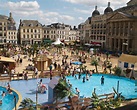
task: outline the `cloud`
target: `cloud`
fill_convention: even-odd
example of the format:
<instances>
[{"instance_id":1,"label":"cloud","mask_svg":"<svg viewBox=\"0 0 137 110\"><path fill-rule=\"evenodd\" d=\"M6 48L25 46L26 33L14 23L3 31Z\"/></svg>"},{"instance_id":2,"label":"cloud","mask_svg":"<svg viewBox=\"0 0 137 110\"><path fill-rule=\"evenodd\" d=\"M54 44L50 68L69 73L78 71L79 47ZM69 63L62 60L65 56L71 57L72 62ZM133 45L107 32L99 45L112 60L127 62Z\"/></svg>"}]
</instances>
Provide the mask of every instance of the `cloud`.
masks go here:
<instances>
[{"instance_id":1,"label":"cloud","mask_svg":"<svg viewBox=\"0 0 137 110\"><path fill-rule=\"evenodd\" d=\"M85 10L74 8L74 11L79 12L85 14L91 14L91 11L89 10Z\"/></svg>"},{"instance_id":2,"label":"cloud","mask_svg":"<svg viewBox=\"0 0 137 110\"><path fill-rule=\"evenodd\" d=\"M6 6L8 7L11 12L15 12L13 13L19 15L24 16L28 16L38 14L43 12L39 10L40 6L37 1L31 1L25 2L26 1L15 2L9 2L11 1L7 2Z\"/></svg>"},{"instance_id":3,"label":"cloud","mask_svg":"<svg viewBox=\"0 0 137 110\"><path fill-rule=\"evenodd\" d=\"M77 18L81 21L85 20L83 19L85 18L79 17Z\"/></svg>"},{"instance_id":4,"label":"cloud","mask_svg":"<svg viewBox=\"0 0 137 110\"><path fill-rule=\"evenodd\" d=\"M74 21L75 19L74 17L68 15L62 15L56 12L48 12L45 15L42 15L45 16L45 18L47 18L46 20L47 20L48 22L53 23L53 22L65 22L65 21ZM48 18L50 18L49 20ZM47 18L47 17L49 17Z\"/></svg>"},{"instance_id":5,"label":"cloud","mask_svg":"<svg viewBox=\"0 0 137 110\"><path fill-rule=\"evenodd\" d=\"M17 18L20 19L32 19L36 20L37 19L40 23L45 24L50 24L54 22L65 22L63 23L67 22L74 21L75 18L69 15L63 14L61 14L57 12L53 12L41 10L41 8L38 2L36 1L23 1L13 2L9 1L7 2L2 6L5 7L6 5L6 9L13 13L13 17L14 15L17 20ZM20 20L16 21L18 25L18 21ZM1 4L0 7L2 7Z\"/></svg>"},{"instance_id":6,"label":"cloud","mask_svg":"<svg viewBox=\"0 0 137 110\"><path fill-rule=\"evenodd\" d=\"M98 1L94 0L64 0L64 1L76 4L80 4L89 6L93 6L92 7L96 5L99 6L107 7L105 6L107 6L107 2L111 2L111 6L112 5L114 9L118 8L124 5L126 5L126 4L129 0L107 0L109 1L103 0L96 0ZM122 3L126 3L124 4Z\"/></svg>"}]
</instances>

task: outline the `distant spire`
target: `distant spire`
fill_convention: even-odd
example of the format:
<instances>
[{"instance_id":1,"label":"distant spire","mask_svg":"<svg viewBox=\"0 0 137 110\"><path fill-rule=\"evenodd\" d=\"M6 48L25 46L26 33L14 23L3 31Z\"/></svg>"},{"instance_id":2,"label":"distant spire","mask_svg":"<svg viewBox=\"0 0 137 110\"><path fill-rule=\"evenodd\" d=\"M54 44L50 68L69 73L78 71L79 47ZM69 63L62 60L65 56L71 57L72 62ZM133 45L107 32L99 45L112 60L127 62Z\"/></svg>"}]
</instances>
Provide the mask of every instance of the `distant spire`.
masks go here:
<instances>
[{"instance_id":1,"label":"distant spire","mask_svg":"<svg viewBox=\"0 0 137 110\"><path fill-rule=\"evenodd\" d=\"M10 11L9 16L11 19L12 17L12 13Z\"/></svg>"},{"instance_id":2,"label":"distant spire","mask_svg":"<svg viewBox=\"0 0 137 110\"><path fill-rule=\"evenodd\" d=\"M95 10L97 10L97 6L95 6Z\"/></svg>"},{"instance_id":3,"label":"distant spire","mask_svg":"<svg viewBox=\"0 0 137 110\"><path fill-rule=\"evenodd\" d=\"M108 2L108 7L110 7L110 2Z\"/></svg>"}]
</instances>

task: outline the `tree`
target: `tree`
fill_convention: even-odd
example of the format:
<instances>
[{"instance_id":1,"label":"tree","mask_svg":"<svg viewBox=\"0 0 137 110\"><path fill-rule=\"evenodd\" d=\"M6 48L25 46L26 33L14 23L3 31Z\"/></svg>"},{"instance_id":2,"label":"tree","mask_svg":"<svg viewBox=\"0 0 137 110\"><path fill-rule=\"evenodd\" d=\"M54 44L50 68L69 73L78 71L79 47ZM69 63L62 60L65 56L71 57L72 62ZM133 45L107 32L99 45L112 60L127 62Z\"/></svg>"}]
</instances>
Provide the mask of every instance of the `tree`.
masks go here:
<instances>
[{"instance_id":1,"label":"tree","mask_svg":"<svg viewBox=\"0 0 137 110\"><path fill-rule=\"evenodd\" d=\"M21 103L20 106L23 110L25 109L28 110L34 110L36 108L34 106L35 102L34 102L29 98L24 99Z\"/></svg>"},{"instance_id":2,"label":"tree","mask_svg":"<svg viewBox=\"0 0 137 110\"><path fill-rule=\"evenodd\" d=\"M119 107L121 103L121 101L125 98L120 94L122 93L117 93L115 89L113 88L114 93L117 94L117 97L113 99L107 100L108 101L104 100L101 100L98 95L97 95L95 91L96 90L95 88L92 94L92 99L91 97L93 104L92 102L92 106L98 110L113 110L115 108Z\"/></svg>"},{"instance_id":3,"label":"tree","mask_svg":"<svg viewBox=\"0 0 137 110\"><path fill-rule=\"evenodd\" d=\"M33 56L33 58L36 53L37 55L38 48L38 44L34 44L32 45L31 46L31 52Z\"/></svg>"},{"instance_id":4,"label":"tree","mask_svg":"<svg viewBox=\"0 0 137 110\"><path fill-rule=\"evenodd\" d=\"M122 69L119 67L114 67L113 70L115 74L116 75L120 76L122 72Z\"/></svg>"},{"instance_id":5,"label":"tree","mask_svg":"<svg viewBox=\"0 0 137 110\"><path fill-rule=\"evenodd\" d=\"M98 61L96 59L92 59L91 64L91 65L95 66L96 72L97 73L98 73L98 69L97 66L99 66Z\"/></svg>"},{"instance_id":6,"label":"tree","mask_svg":"<svg viewBox=\"0 0 137 110\"><path fill-rule=\"evenodd\" d=\"M67 97L68 97L69 100L72 105L71 95L72 96L74 96L74 92L73 94L72 89L70 85L68 85L66 81L62 79L60 79L58 84L56 85L54 89L56 94L56 101L64 98ZM57 103L58 102L56 102L56 103Z\"/></svg>"},{"instance_id":7,"label":"tree","mask_svg":"<svg viewBox=\"0 0 137 110\"><path fill-rule=\"evenodd\" d=\"M108 61L109 53L110 52L106 52L106 61Z\"/></svg>"},{"instance_id":8,"label":"tree","mask_svg":"<svg viewBox=\"0 0 137 110\"><path fill-rule=\"evenodd\" d=\"M107 61L107 67L109 70L111 74L112 63L109 61Z\"/></svg>"}]
</instances>

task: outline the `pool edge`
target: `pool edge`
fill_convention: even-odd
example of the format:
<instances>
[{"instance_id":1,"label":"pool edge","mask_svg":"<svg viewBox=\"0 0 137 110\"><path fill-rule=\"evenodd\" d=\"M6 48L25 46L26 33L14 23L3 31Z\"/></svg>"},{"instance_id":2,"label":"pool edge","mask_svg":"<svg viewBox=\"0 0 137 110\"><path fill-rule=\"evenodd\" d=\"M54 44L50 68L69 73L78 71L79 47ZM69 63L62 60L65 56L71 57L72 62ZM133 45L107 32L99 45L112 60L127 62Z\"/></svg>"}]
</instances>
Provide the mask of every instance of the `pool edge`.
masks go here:
<instances>
[{"instance_id":1,"label":"pool edge","mask_svg":"<svg viewBox=\"0 0 137 110\"><path fill-rule=\"evenodd\" d=\"M18 101L16 105L16 109L15 108L15 107L11 110L15 110L19 108L19 106L22 100L22 96L21 96L20 92L19 92L16 90L12 88L13 91L17 93L18 97Z\"/></svg>"}]
</instances>

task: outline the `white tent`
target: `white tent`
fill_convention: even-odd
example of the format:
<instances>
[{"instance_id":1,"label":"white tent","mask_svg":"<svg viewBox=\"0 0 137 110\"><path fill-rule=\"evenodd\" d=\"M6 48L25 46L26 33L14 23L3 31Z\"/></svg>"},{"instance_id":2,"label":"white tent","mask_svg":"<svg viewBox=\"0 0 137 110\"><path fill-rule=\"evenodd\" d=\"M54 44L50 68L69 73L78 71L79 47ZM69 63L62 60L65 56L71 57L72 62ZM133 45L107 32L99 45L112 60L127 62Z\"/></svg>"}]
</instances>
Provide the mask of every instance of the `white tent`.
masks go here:
<instances>
[{"instance_id":1,"label":"white tent","mask_svg":"<svg viewBox=\"0 0 137 110\"><path fill-rule=\"evenodd\" d=\"M51 43L54 45L65 44L61 42L59 38L57 38L55 42Z\"/></svg>"}]
</instances>

